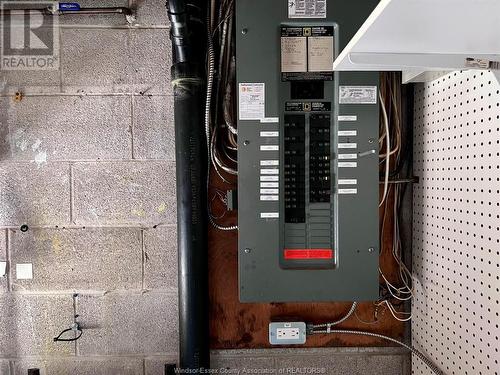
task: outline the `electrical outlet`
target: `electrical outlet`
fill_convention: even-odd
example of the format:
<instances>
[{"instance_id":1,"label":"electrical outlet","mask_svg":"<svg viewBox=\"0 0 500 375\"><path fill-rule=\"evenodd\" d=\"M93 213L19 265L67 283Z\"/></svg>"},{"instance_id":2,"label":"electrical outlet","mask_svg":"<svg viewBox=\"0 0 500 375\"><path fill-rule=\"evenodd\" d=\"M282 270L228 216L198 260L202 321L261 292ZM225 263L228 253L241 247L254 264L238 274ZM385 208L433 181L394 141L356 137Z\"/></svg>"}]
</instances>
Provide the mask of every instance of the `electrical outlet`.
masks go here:
<instances>
[{"instance_id":1,"label":"electrical outlet","mask_svg":"<svg viewBox=\"0 0 500 375\"><path fill-rule=\"evenodd\" d=\"M275 322L269 324L269 341L271 345L298 345L305 344L306 340L306 324L303 322Z\"/></svg>"},{"instance_id":2,"label":"electrical outlet","mask_svg":"<svg viewBox=\"0 0 500 375\"><path fill-rule=\"evenodd\" d=\"M300 332L299 328L278 328L277 331L277 339L280 340L293 340L298 338L300 334Z\"/></svg>"}]
</instances>

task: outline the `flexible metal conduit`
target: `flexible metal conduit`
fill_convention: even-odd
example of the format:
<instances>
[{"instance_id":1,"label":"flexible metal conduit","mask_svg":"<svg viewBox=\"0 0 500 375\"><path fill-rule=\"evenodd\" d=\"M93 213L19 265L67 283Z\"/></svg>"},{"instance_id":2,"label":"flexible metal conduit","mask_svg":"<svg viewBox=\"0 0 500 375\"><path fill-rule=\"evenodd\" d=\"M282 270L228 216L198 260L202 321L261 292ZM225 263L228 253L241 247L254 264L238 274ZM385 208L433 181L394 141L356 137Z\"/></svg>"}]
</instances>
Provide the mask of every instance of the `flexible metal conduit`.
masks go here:
<instances>
[{"instance_id":1,"label":"flexible metal conduit","mask_svg":"<svg viewBox=\"0 0 500 375\"><path fill-rule=\"evenodd\" d=\"M171 25L171 33L173 64L171 71L174 97L177 192L179 296L179 340L180 368L192 370L196 373L203 369L209 368L209 329L207 231L207 192L206 185L207 177L208 153L204 130L204 111L206 91L205 69L206 45L205 21L206 6L203 0L169 0L166 5Z\"/></svg>"},{"instance_id":2,"label":"flexible metal conduit","mask_svg":"<svg viewBox=\"0 0 500 375\"><path fill-rule=\"evenodd\" d=\"M347 330L335 329L337 330L322 330L312 331L312 334L340 334L357 335L368 336L378 338L392 342L397 344L409 350L410 351L427 365L432 372L437 375L444 375L444 373L440 370L438 366L434 364L434 363L418 350L410 345L390 337L383 335L375 333L363 331Z\"/></svg>"}]
</instances>

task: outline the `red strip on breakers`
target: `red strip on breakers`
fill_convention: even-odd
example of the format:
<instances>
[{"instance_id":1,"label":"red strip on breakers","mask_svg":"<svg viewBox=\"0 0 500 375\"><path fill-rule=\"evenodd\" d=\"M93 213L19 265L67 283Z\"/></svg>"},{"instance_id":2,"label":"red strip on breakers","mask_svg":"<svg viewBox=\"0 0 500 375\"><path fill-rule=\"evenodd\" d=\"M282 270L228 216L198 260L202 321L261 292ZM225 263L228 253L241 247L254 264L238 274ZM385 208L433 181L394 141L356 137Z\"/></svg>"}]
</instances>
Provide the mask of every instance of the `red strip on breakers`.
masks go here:
<instances>
[{"instance_id":1,"label":"red strip on breakers","mask_svg":"<svg viewBox=\"0 0 500 375\"><path fill-rule=\"evenodd\" d=\"M287 260L326 260L333 259L333 249L284 249L284 258Z\"/></svg>"}]
</instances>

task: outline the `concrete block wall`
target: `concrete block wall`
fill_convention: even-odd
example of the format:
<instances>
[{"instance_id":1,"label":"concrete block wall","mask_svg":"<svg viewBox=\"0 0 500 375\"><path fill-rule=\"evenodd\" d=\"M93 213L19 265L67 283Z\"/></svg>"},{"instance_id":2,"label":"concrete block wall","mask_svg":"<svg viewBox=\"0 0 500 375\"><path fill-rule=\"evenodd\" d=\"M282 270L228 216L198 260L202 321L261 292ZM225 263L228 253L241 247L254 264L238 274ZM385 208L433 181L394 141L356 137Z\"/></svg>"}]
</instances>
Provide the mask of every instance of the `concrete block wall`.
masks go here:
<instances>
[{"instance_id":1,"label":"concrete block wall","mask_svg":"<svg viewBox=\"0 0 500 375\"><path fill-rule=\"evenodd\" d=\"M7 261L7 274L0 277L0 375L25 375L29 368L39 368L42 375L163 375L163 363L177 361L177 305L175 165L172 92L169 75L171 55L168 25L163 0L84 0L79 4L97 6L133 6L137 8L137 24L130 28L121 16L64 17L60 21L60 71L0 72L0 262ZM324 373L349 374L403 374L408 368L408 356L400 350L388 349L324 349L311 351L270 350L213 352L214 367L220 369L263 368L272 369L310 366L324 368ZM85 331L77 343L54 343L53 338L72 323L75 313ZM18 278L16 264L33 264L33 279ZM12 96L21 91L25 97L16 103ZM25 223L29 228L26 233L19 229Z\"/></svg>"},{"instance_id":2,"label":"concrete block wall","mask_svg":"<svg viewBox=\"0 0 500 375\"><path fill-rule=\"evenodd\" d=\"M138 9L137 25L129 27L122 16L67 16L60 18L60 71L0 72L0 262L7 261L7 274L0 276L0 375L26 375L29 368L39 368L43 375L64 374L163 374L162 364L176 361L178 336L177 313L175 162L172 90L170 84L171 53L168 24L163 0L86 0L79 4L97 6L134 6ZM76 313L85 332L76 343L55 343L52 339L71 324ZM32 263L33 279L23 279L17 274L16 264ZM23 92L22 101L12 100L15 92ZM20 227L26 224L30 229L22 233Z\"/></svg>"}]
</instances>

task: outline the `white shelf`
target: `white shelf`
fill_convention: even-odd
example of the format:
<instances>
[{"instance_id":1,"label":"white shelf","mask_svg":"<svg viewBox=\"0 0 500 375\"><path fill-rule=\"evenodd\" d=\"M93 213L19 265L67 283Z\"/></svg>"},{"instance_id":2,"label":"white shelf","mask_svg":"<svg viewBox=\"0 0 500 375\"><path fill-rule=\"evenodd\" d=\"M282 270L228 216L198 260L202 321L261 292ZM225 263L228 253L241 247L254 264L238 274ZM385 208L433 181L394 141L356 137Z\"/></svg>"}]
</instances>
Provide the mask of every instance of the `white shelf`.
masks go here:
<instances>
[{"instance_id":1,"label":"white shelf","mask_svg":"<svg viewBox=\"0 0 500 375\"><path fill-rule=\"evenodd\" d=\"M500 61L500 0L382 0L346 47L334 62L334 70L343 71L392 71L396 70L433 71L453 70L467 68L465 61L469 57L496 61Z\"/></svg>"}]
</instances>

